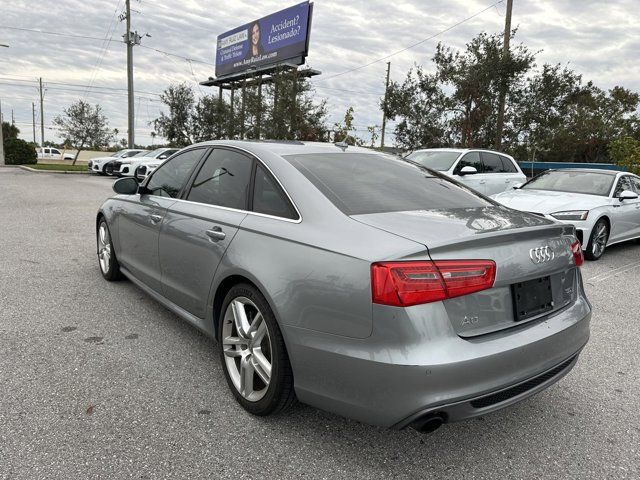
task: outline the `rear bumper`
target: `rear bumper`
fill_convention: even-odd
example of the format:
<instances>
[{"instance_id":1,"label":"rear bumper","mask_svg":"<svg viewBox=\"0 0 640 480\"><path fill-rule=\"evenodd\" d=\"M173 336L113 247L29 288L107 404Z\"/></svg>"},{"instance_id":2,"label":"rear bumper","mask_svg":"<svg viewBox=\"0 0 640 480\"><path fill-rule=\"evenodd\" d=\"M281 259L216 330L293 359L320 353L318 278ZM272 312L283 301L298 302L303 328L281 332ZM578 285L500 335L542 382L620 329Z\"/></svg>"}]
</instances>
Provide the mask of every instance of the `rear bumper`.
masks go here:
<instances>
[{"instance_id":1,"label":"rear bumper","mask_svg":"<svg viewBox=\"0 0 640 480\"><path fill-rule=\"evenodd\" d=\"M431 412L444 412L451 422L481 415L512 405L548 387L570 371L588 340L591 308L582 292L571 306L542 320L473 338L463 338L456 335L441 304L432 304L402 309L391 307L374 308L374 329L371 337L359 340L328 335L295 327L283 327L294 373L296 393L301 402L370 424L400 428ZM517 392L507 390L523 385L529 387ZM503 395L490 399L486 398L497 394ZM527 383L541 378L539 382Z\"/></svg>"}]
</instances>

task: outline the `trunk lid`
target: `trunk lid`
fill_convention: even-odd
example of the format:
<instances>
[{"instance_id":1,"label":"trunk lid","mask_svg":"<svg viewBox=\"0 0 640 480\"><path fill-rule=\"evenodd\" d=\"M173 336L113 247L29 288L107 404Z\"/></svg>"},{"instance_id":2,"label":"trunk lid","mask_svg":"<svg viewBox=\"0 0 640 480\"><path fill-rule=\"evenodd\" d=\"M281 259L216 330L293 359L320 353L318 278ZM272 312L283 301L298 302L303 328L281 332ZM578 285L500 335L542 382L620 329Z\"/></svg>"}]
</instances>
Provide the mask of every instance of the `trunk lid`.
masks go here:
<instances>
[{"instance_id":1,"label":"trunk lid","mask_svg":"<svg viewBox=\"0 0 640 480\"><path fill-rule=\"evenodd\" d=\"M379 213L351 216L355 220L423 244L428 249L425 253L397 260L434 260L488 259L496 262L496 277L493 288L460 297L444 300L443 304L455 331L462 337L470 337L493 332L539 319L559 311L575 301L577 285L577 270L569 247L575 239L574 227L529 214L498 206L474 208ZM534 306L541 295L541 287L551 291L551 303L544 311L519 320L516 311L528 302ZM536 258L536 248L540 254Z\"/></svg>"}]
</instances>

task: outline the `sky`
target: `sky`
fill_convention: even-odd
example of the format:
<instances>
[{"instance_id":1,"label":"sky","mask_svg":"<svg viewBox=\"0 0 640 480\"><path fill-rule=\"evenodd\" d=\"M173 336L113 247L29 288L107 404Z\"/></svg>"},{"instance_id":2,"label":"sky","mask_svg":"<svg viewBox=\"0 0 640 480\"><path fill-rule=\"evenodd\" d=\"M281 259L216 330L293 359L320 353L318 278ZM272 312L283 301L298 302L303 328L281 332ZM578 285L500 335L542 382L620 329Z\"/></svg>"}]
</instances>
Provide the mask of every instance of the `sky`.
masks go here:
<instances>
[{"instance_id":1,"label":"sky","mask_svg":"<svg viewBox=\"0 0 640 480\"><path fill-rule=\"evenodd\" d=\"M380 99L384 90L386 62L391 62L391 80L402 82L412 65L422 65L426 71L433 71L432 57L438 42L460 49L479 32L503 32L507 0L315 0L307 66L323 72L311 80L318 100L328 99L328 126L342 119L349 105L355 108L356 135L367 138L367 125L381 125ZM119 130L121 139L127 136L126 48L122 40L126 23L118 19L124 8L124 0L0 0L0 43L10 47L0 47L0 100L5 121L11 120L11 111L24 139L32 140L32 101L36 106L37 138L40 142L38 77L45 85L44 104L45 140L61 140L51 120L79 98L102 106L111 127ZM134 63L136 144L152 144L150 124L163 108L158 96L169 84L185 82L193 87L197 96L218 92L197 83L214 75L216 37L221 33L299 2L294 1L186 0L132 0L132 29L143 35L142 46L134 47ZM518 28L514 43L522 42L537 53L537 66L552 62L564 64L605 90L618 85L640 92L640 9L637 0L596 1L588 0L514 0L512 26ZM393 122L388 122L386 144L393 143ZM57 33L53 35L19 29L28 29ZM72 38L67 34L91 38Z\"/></svg>"}]
</instances>

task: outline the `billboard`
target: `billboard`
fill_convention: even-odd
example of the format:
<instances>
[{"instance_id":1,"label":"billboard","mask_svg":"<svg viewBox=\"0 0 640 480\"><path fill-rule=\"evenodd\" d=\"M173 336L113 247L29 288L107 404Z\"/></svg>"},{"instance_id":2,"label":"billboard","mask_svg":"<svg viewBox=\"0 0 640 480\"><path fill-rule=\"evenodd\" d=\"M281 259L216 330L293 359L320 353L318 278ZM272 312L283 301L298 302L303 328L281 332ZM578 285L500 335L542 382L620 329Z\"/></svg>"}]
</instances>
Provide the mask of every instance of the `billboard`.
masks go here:
<instances>
[{"instance_id":1,"label":"billboard","mask_svg":"<svg viewBox=\"0 0 640 480\"><path fill-rule=\"evenodd\" d=\"M216 77L222 77L255 69L259 69L289 60L299 64L303 63L308 51L308 43L311 20L312 4L308 2L303 2L226 32L218 36L216 52Z\"/></svg>"}]
</instances>

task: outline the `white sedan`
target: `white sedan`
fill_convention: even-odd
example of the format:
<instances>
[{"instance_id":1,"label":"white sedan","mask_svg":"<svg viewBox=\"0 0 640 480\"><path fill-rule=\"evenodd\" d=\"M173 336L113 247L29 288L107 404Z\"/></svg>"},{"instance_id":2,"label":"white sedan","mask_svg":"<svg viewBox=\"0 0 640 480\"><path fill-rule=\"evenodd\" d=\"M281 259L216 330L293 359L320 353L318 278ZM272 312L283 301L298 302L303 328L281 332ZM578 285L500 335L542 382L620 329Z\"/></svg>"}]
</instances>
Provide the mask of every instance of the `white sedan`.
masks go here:
<instances>
[{"instance_id":1,"label":"white sedan","mask_svg":"<svg viewBox=\"0 0 640 480\"><path fill-rule=\"evenodd\" d=\"M518 188L491 197L505 206L574 225L586 257L591 260L597 260L602 256L607 246L624 241L640 238L640 177L629 173L610 170L590 169L566 169L562 170L548 170Z\"/></svg>"}]
</instances>

